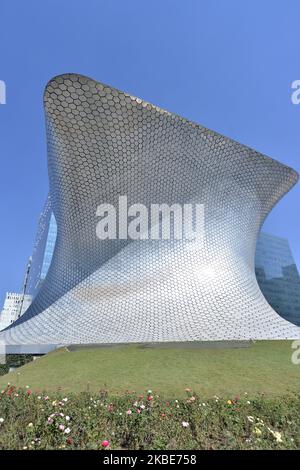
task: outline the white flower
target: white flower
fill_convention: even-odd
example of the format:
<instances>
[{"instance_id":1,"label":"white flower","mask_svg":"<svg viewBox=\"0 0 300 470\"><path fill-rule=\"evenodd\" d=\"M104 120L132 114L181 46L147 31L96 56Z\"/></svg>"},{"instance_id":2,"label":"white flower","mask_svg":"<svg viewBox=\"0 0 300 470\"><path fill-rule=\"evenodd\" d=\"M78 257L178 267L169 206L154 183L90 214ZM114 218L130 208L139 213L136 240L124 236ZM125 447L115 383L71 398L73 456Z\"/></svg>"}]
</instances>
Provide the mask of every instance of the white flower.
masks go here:
<instances>
[{"instance_id":1,"label":"white flower","mask_svg":"<svg viewBox=\"0 0 300 470\"><path fill-rule=\"evenodd\" d=\"M251 423L253 423L255 421L253 416L247 416L248 421Z\"/></svg>"},{"instance_id":2,"label":"white flower","mask_svg":"<svg viewBox=\"0 0 300 470\"><path fill-rule=\"evenodd\" d=\"M70 421L70 417L68 416L65 417L66 421Z\"/></svg>"},{"instance_id":3,"label":"white flower","mask_svg":"<svg viewBox=\"0 0 300 470\"><path fill-rule=\"evenodd\" d=\"M203 404L201 405L205 407L207 405L205 403L201 403Z\"/></svg>"},{"instance_id":4,"label":"white flower","mask_svg":"<svg viewBox=\"0 0 300 470\"><path fill-rule=\"evenodd\" d=\"M4 418L1 417L0 419L0 423L1 425L4 421Z\"/></svg>"},{"instance_id":5,"label":"white flower","mask_svg":"<svg viewBox=\"0 0 300 470\"><path fill-rule=\"evenodd\" d=\"M181 425L182 423L182 427L186 428L189 427L189 423L185 421L182 421Z\"/></svg>"},{"instance_id":6,"label":"white flower","mask_svg":"<svg viewBox=\"0 0 300 470\"><path fill-rule=\"evenodd\" d=\"M142 409L145 409L145 405L141 404L143 405L140 405L141 410Z\"/></svg>"},{"instance_id":7,"label":"white flower","mask_svg":"<svg viewBox=\"0 0 300 470\"><path fill-rule=\"evenodd\" d=\"M36 397L40 400L41 398L41 396Z\"/></svg>"},{"instance_id":8,"label":"white flower","mask_svg":"<svg viewBox=\"0 0 300 470\"><path fill-rule=\"evenodd\" d=\"M62 399L63 402L67 402L68 400L68 398L66 397Z\"/></svg>"},{"instance_id":9,"label":"white flower","mask_svg":"<svg viewBox=\"0 0 300 470\"><path fill-rule=\"evenodd\" d=\"M71 431L69 427L67 427L64 431L65 434L69 434Z\"/></svg>"},{"instance_id":10,"label":"white flower","mask_svg":"<svg viewBox=\"0 0 300 470\"><path fill-rule=\"evenodd\" d=\"M26 389L29 389L30 388L29 385L26 385Z\"/></svg>"},{"instance_id":11,"label":"white flower","mask_svg":"<svg viewBox=\"0 0 300 470\"><path fill-rule=\"evenodd\" d=\"M252 402L248 401L247 400L247 404L250 404Z\"/></svg>"},{"instance_id":12,"label":"white flower","mask_svg":"<svg viewBox=\"0 0 300 470\"><path fill-rule=\"evenodd\" d=\"M33 427L33 423L31 421L28 425L29 428L32 428Z\"/></svg>"},{"instance_id":13,"label":"white flower","mask_svg":"<svg viewBox=\"0 0 300 470\"><path fill-rule=\"evenodd\" d=\"M148 390L147 394L148 392L148 394L152 394L152 390Z\"/></svg>"},{"instance_id":14,"label":"white flower","mask_svg":"<svg viewBox=\"0 0 300 470\"><path fill-rule=\"evenodd\" d=\"M270 431L277 443L281 443L283 442L282 437L280 432L271 430Z\"/></svg>"}]
</instances>

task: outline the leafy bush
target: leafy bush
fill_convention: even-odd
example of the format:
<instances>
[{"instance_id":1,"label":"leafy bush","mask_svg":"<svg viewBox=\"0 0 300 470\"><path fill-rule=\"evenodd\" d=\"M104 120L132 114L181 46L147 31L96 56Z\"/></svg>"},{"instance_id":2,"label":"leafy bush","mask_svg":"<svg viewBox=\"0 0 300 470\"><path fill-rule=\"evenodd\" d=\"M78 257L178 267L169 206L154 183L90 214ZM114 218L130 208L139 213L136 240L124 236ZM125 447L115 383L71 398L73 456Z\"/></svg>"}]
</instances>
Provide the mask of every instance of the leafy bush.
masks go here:
<instances>
[{"instance_id":1,"label":"leafy bush","mask_svg":"<svg viewBox=\"0 0 300 470\"><path fill-rule=\"evenodd\" d=\"M33 360L33 356L28 354L29 355L23 354L18 355L8 354L10 355L6 355L6 363L4 364L0 364L0 376L4 375L8 373L10 368L13 367L17 368L18 367L22 366L27 363L32 361Z\"/></svg>"}]
</instances>

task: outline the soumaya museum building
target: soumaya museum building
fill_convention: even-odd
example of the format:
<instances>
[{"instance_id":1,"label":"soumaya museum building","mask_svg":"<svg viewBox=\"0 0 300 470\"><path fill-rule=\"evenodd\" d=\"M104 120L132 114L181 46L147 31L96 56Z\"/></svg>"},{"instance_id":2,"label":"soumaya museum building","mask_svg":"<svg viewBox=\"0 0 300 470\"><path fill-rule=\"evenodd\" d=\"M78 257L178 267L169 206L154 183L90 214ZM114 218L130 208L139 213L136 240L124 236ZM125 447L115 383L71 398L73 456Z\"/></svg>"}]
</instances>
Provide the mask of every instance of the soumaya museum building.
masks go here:
<instances>
[{"instance_id":1,"label":"soumaya museum building","mask_svg":"<svg viewBox=\"0 0 300 470\"><path fill-rule=\"evenodd\" d=\"M298 176L294 170L252 149L174 114L88 78L72 73L53 78L46 87L44 98L47 134L50 193L43 215L24 294L33 297L32 303L17 320L0 333L0 341L8 345L46 345L120 343L212 341L262 339L300 339L300 321L299 275L287 243L283 240L260 232L264 220L273 207L297 182ZM192 219L196 233L194 237L178 237L175 232L176 213L170 214L169 237L160 236L153 239L141 228L140 208L134 222L141 237L120 236L120 220L113 217L118 230L112 229L113 236L99 237L99 205L107 205L103 215L108 233L109 210L117 207L120 196L125 196L128 209L127 217L132 221L131 209L142 207L150 211L153 204L159 207L202 206L201 234L193 213ZM273 263L275 249L283 255ZM155 229L152 218L147 229ZM163 210L157 221L164 221Z\"/></svg>"}]
</instances>

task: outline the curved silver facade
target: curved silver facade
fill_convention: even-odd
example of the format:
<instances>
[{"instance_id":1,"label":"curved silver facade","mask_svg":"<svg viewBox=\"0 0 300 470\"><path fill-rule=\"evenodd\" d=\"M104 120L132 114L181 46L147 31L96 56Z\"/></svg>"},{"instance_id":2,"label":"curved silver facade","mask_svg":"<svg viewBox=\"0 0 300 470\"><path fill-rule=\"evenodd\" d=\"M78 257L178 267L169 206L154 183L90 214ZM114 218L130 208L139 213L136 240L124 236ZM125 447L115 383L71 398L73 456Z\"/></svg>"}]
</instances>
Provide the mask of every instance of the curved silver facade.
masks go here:
<instances>
[{"instance_id":1,"label":"curved silver facade","mask_svg":"<svg viewBox=\"0 0 300 470\"><path fill-rule=\"evenodd\" d=\"M262 222L274 205L296 182L298 177L295 171L247 147L192 122L83 76L69 74L54 78L47 86L45 93L50 191L53 209L58 226L57 239L52 262L45 281L28 311L10 328L0 334L0 338L9 344L62 343L98 343L243 339L300 338L300 329L280 317L267 303L257 284L254 271L254 260L256 241ZM103 202L116 206L119 195L128 195L128 204L141 203L148 207L154 203L200 203L205 205L205 244L183 240L99 240L96 235L96 207Z\"/></svg>"}]
</instances>

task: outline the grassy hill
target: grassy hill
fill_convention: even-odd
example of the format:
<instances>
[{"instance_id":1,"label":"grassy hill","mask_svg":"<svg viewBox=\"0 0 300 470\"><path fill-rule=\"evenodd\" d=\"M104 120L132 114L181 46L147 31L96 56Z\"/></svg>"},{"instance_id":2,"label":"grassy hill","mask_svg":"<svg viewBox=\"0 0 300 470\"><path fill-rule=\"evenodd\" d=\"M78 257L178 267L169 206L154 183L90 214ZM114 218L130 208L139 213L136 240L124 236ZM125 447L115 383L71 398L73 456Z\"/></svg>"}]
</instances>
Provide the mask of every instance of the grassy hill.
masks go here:
<instances>
[{"instance_id":1,"label":"grassy hill","mask_svg":"<svg viewBox=\"0 0 300 470\"><path fill-rule=\"evenodd\" d=\"M21 386L29 385L33 391L54 391L59 389L66 392L95 391L106 388L111 394L122 395L126 390L141 393L150 388L158 393L168 397L184 397L186 387L192 388L194 392L204 397L217 395L226 397L246 393L250 395L263 393L269 396L281 396L288 392L300 391L300 367L291 363L291 341L260 341L247 348L228 349L178 348L173 346L169 348L146 348L136 345L119 346L78 350L71 352L65 349L58 350L36 360L0 378L0 388L9 383Z\"/></svg>"}]
</instances>

